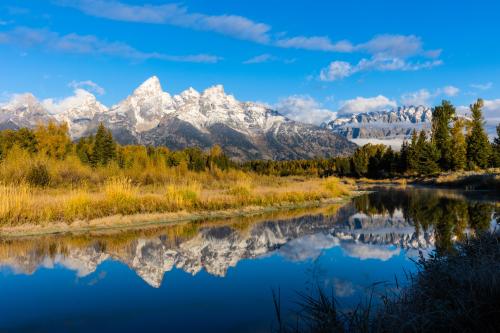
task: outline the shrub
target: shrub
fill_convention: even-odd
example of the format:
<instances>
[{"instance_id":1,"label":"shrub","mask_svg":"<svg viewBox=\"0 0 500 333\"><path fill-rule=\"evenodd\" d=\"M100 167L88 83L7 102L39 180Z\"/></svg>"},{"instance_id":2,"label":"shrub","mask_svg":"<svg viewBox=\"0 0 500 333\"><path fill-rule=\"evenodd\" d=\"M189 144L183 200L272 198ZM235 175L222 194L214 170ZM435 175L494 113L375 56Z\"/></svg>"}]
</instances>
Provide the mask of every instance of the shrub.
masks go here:
<instances>
[{"instance_id":1,"label":"shrub","mask_svg":"<svg viewBox=\"0 0 500 333\"><path fill-rule=\"evenodd\" d=\"M345 184L342 184L338 178L334 177L331 177L326 179L323 183L324 188L329 192L331 196L335 197L349 194L349 191Z\"/></svg>"},{"instance_id":2,"label":"shrub","mask_svg":"<svg viewBox=\"0 0 500 333\"><path fill-rule=\"evenodd\" d=\"M199 197L201 189L199 183L192 183L188 185L169 185L165 194L167 202L170 204L171 208L178 209L189 208L194 206L199 203Z\"/></svg>"},{"instance_id":3,"label":"shrub","mask_svg":"<svg viewBox=\"0 0 500 333\"><path fill-rule=\"evenodd\" d=\"M28 183L32 185L32 186L45 187L49 185L51 177L50 176L48 169L46 165L40 162L39 162L30 167L30 168L27 175L27 179Z\"/></svg>"}]
</instances>

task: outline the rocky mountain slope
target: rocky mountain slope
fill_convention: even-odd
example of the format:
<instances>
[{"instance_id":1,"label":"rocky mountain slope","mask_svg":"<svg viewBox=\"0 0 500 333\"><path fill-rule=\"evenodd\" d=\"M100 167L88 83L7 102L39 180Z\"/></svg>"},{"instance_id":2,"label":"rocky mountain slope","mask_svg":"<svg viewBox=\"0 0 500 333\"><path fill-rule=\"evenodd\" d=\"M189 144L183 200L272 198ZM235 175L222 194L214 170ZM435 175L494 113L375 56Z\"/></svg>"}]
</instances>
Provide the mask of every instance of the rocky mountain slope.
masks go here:
<instances>
[{"instance_id":1,"label":"rocky mountain slope","mask_svg":"<svg viewBox=\"0 0 500 333\"><path fill-rule=\"evenodd\" d=\"M410 138L414 129L418 131L423 130L431 131L432 112L431 108L423 106L411 106L407 107L403 106L389 111L377 111L341 116L334 120L322 126L354 142L360 143L381 140L391 141L399 145L405 139Z\"/></svg>"},{"instance_id":2,"label":"rocky mountain slope","mask_svg":"<svg viewBox=\"0 0 500 333\"><path fill-rule=\"evenodd\" d=\"M32 94L18 95L9 103L0 107L0 128L34 127L39 122L45 123L50 120L67 122L73 139L94 133L100 122L111 129L118 142L126 144L164 145L172 149L179 149L195 146L206 149L218 143L232 157L239 160L258 159L305 159L319 156L328 157L350 154L356 146L341 136L327 129L297 122L289 119L261 104L237 101L232 95L226 94L223 87L219 85L207 89L201 93L191 88L178 95L172 96L163 90L157 77L151 77L142 84L129 96L118 104L108 108L97 101L94 95L80 89L74 98L67 99L57 105L38 101Z\"/></svg>"}]
</instances>

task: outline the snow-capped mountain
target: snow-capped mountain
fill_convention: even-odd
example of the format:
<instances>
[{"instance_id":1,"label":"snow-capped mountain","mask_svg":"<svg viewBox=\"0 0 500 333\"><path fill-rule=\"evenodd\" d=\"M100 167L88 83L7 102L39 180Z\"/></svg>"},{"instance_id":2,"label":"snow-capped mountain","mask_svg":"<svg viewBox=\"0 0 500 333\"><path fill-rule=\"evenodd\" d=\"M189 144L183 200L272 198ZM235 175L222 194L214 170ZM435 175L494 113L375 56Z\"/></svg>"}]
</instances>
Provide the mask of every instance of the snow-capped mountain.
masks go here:
<instances>
[{"instance_id":1,"label":"snow-capped mountain","mask_svg":"<svg viewBox=\"0 0 500 333\"><path fill-rule=\"evenodd\" d=\"M201 93L191 88L175 96L163 91L159 79L153 76L140 85L131 95L109 109L97 101L93 94L78 89L73 96L57 103L51 100L40 102L32 95L18 95L19 101L13 101L0 107L0 128L34 127L37 123L52 120L67 122L73 139L93 133L101 122L112 131L119 143L130 144L164 145L173 149L179 149L195 146L206 149L218 143L232 157L240 160L257 159L287 159L310 158L320 156L327 157L350 154L356 146L339 135L327 129L290 120L264 105L236 100L234 96L225 93L223 86L217 85L207 89Z\"/></svg>"},{"instance_id":2,"label":"snow-capped mountain","mask_svg":"<svg viewBox=\"0 0 500 333\"><path fill-rule=\"evenodd\" d=\"M354 142L362 144L370 141L375 142L379 140L390 142L394 142L395 145L400 145L404 139L410 138L414 128L418 131L423 130L431 131L432 113L431 108L424 106L403 106L389 111L377 111L341 116L334 120L322 126Z\"/></svg>"},{"instance_id":3,"label":"snow-capped mountain","mask_svg":"<svg viewBox=\"0 0 500 333\"><path fill-rule=\"evenodd\" d=\"M27 127L31 128L36 126L39 123L45 123L51 120L55 120L49 113L45 107L36 99L36 97L29 93L15 95L10 102L0 107L0 129L5 129L9 128L14 129L18 129L23 127Z\"/></svg>"}]
</instances>

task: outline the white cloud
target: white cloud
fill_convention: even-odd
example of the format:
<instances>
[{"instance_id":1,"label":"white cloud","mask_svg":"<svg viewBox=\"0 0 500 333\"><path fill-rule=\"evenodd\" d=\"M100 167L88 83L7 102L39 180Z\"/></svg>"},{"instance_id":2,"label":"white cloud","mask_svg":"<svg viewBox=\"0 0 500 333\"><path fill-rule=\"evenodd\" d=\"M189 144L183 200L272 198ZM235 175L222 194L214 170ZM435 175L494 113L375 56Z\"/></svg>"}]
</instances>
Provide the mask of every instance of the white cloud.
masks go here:
<instances>
[{"instance_id":1,"label":"white cloud","mask_svg":"<svg viewBox=\"0 0 500 333\"><path fill-rule=\"evenodd\" d=\"M81 81L77 81L73 80L67 85L70 87L74 89L82 88L89 91L93 92L99 95L101 95L105 94L105 89L100 86L96 83L90 80Z\"/></svg>"},{"instance_id":2,"label":"white cloud","mask_svg":"<svg viewBox=\"0 0 500 333\"><path fill-rule=\"evenodd\" d=\"M500 99L495 99L493 100L484 100L484 104L483 113L485 118L487 119L491 119L500 120Z\"/></svg>"},{"instance_id":3,"label":"white cloud","mask_svg":"<svg viewBox=\"0 0 500 333\"><path fill-rule=\"evenodd\" d=\"M240 39L249 40L260 43L268 43L270 39L269 32L271 28L266 24L255 22L245 17L234 15L208 15L200 13L189 12L187 8L178 4L150 5L131 5L116 1L92 0L70 0L61 2L64 5L78 9L88 15L120 21L138 22L158 24L165 24L205 31L210 31Z\"/></svg>"},{"instance_id":4,"label":"white cloud","mask_svg":"<svg viewBox=\"0 0 500 333\"><path fill-rule=\"evenodd\" d=\"M0 43L6 43L16 45L25 48L41 47L44 50L49 50L68 53L84 54L101 55L119 57L138 61L151 59L178 62L213 63L217 62L222 59L216 56L204 54L190 55L170 55L153 52L143 52L136 49L127 44L120 42L109 42L98 38L92 35L80 35L73 33L63 35L43 29L35 29L24 27L19 27L10 31L0 33Z\"/></svg>"},{"instance_id":5,"label":"white cloud","mask_svg":"<svg viewBox=\"0 0 500 333\"><path fill-rule=\"evenodd\" d=\"M493 84L492 82L488 82L486 83L482 83L470 84L470 87L475 89L482 90L488 90L492 88Z\"/></svg>"},{"instance_id":6,"label":"white cloud","mask_svg":"<svg viewBox=\"0 0 500 333\"><path fill-rule=\"evenodd\" d=\"M413 35L387 35L382 35L376 36L367 42L353 46L347 42L350 47L345 47L342 52L352 52L356 51L371 54L371 57L362 59L356 63L350 63L343 61L332 61L329 66L321 70L319 77L320 81L333 81L345 78L359 72L378 71L415 71L425 69L429 69L443 64L442 60L436 59L426 60L422 58L438 58L442 50L424 50L421 38ZM415 57L420 58L415 60L408 60ZM338 72L342 75L334 75ZM332 73L332 75L327 74Z\"/></svg>"},{"instance_id":7,"label":"white cloud","mask_svg":"<svg viewBox=\"0 0 500 333\"><path fill-rule=\"evenodd\" d=\"M440 50L426 51L423 50L423 44L420 37L413 35L393 35L385 34L376 36L369 41L365 43L360 44L355 47L356 50L360 50L380 57L389 58L405 58L417 55L421 55L429 57L436 57L440 55Z\"/></svg>"},{"instance_id":8,"label":"white cloud","mask_svg":"<svg viewBox=\"0 0 500 333\"><path fill-rule=\"evenodd\" d=\"M263 54L251 58L243 62L245 64L255 64L268 62L273 61L278 59L270 54Z\"/></svg>"},{"instance_id":9,"label":"white cloud","mask_svg":"<svg viewBox=\"0 0 500 333\"><path fill-rule=\"evenodd\" d=\"M426 105L426 106L430 104L430 99L434 97L427 89L420 89L420 90L413 92L406 93L401 96L401 100L403 104L408 105Z\"/></svg>"},{"instance_id":10,"label":"white cloud","mask_svg":"<svg viewBox=\"0 0 500 333\"><path fill-rule=\"evenodd\" d=\"M328 67L324 68L320 71L319 79L322 81L333 81L345 78L359 72L378 71L415 71L423 69L429 69L443 64L441 60L435 60L420 62L413 62L400 58L388 58L380 56L374 56L370 59L362 58L357 64L353 65L347 62L341 61L333 61Z\"/></svg>"},{"instance_id":11,"label":"white cloud","mask_svg":"<svg viewBox=\"0 0 500 333\"><path fill-rule=\"evenodd\" d=\"M454 86L449 85L441 88L437 88L436 90L432 92L426 89L421 89L417 91L411 92L406 93L401 96L401 102L405 105L414 105L416 106L421 105L428 106L431 104L432 100L439 96L444 95L450 97L456 96L460 91L460 89Z\"/></svg>"},{"instance_id":12,"label":"white cloud","mask_svg":"<svg viewBox=\"0 0 500 333\"><path fill-rule=\"evenodd\" d=\"M76 106L79 106L85 104L85 102L90 100L95 101L95 97L88 91L83 89L78 88L74 90L74 95L64 98L59 100L51 98L44 99L41 103L49 112L53 114L57 114L63 112Z\"/></svg>"},{"instance_id":13,"label":"white cloud","mask_svg":"<svg viewBox=\"0 0 500 333\"><path fill-rule=\"evenodd\" d=\"M127 4L119 1L91 0L58 0L59 4L74 8L88 15L119 21L138 22L156 24L164 24L204 31L209 31L229 36L234 38L272 45L279 47L332 52L364 52L378 57L391 58L405 58L417 55L430 58L437 58L442 50L424 50L421 38L414 35L397 35L385 34L376 36L367 42L354 45L349 41L345 40L333 41L327 36L303 36L281 37L273 38L271 33L272 27L268 24L257 22L245 17L236 15L211 15L200 13L190 12L186 6L175 4L151 5L147 4L139 5Z\"/></svg>"},{"instance_id":14,"label":"white cloud","mask_svg":"<svg viewBox=\"0 0 500 333\"><path fill-rule=\"evenodd\" d=\"M297 121L319 125L322 123L335 119L336 113L328 109L322 107L322 105L311 97L306 95L293 95L280 100L275 106L276 110L289 118Z\"/></svg>"},{"instance_id":15,"label":"white cloud","mask_svg":"<svg viewBox=\"0 0 500 333\"><path fill-rule=\"evenodd\" d=\"M339 110L339 114L368 112L377 110L381 110L396 107L397 105L396 101L390 99L382 95L376 96L371 98L359 97L349 100L342 102Z\"/></svg>"},{"instance_id":16,"label":"white cloud","mask_svg":"<svg viewBox=\"0 0 500 333\"><path fill-rule=\"evenodd\" d=\"M327 51L336 52L352 52L354 48L352 44L348 41L341 41L333 43L328 37L322 36L320 37L316 36L310 37L300 36L288 38L281 39L276 41L276 46L284 48L291 48L311 50Z\"/></svg>"},{"instance_id":17,"label":"white cloud","mask_svg":"<svg viewBox=\"0 0 500 333\"><path fill-rule=\"evenodd\" d=\"M452 97L457 95L460 91L460 89L456 87L452 86L446 86L442 88L441 92L447 96Z\"/></svg>"},{"instance_id":18,"label":"white cloud","mask_svg":"<svg viewBox=\"0 0 500 333\"><path fill-rule=\"evenodd\" d=\"M356 70L352 68L350 63L342 61L335 61L330 63L328 67L322 69L319 77L321 81L333 81L337 80L342 79L351 75Z\"/></svg>"}]
</instances>

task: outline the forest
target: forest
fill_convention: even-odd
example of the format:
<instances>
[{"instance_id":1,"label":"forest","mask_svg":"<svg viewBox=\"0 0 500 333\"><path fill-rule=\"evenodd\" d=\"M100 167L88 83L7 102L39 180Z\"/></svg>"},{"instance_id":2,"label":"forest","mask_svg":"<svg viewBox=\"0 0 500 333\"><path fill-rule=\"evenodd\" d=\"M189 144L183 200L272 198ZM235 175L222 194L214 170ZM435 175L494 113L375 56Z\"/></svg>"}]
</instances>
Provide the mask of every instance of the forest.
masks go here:
<instances>
[{"instance_id":1,"label":"forest","mask_svg":"<svg viewBox=\"0 0 500 333\"><path fill-rule=\"evenodd\" d=\"M358 178L363 177L377 179L401 176L426 176L435 175L441 172L486 169L492 167L500 167L500 124L497 128L497 136L491 144L484 128L484 121L482 112L483 101L479 98L470 108L471 115L470 119L457 115L455 107L449 101L443 101L442 104L433 108L432 126L430 134L425 131L418 132L414 130L411 139L404 142L399 152L394 151L391 147L379 144L368 144L358 148L352 156L327 159L321 159L294 161L251 161L244 164L244 168L261 174L287 176L292 175L313 175L322 177L331 175L353 177Z\"/></svg>"}]
</instances>

